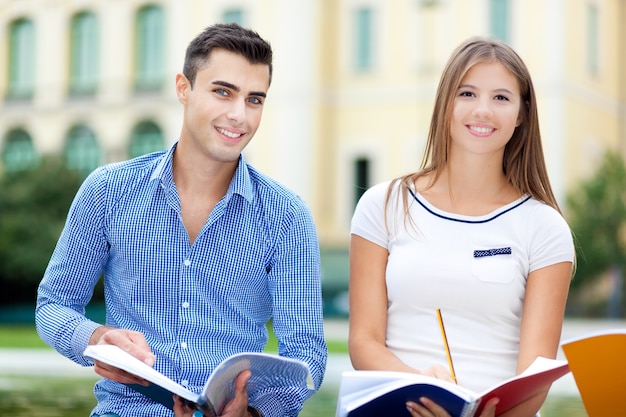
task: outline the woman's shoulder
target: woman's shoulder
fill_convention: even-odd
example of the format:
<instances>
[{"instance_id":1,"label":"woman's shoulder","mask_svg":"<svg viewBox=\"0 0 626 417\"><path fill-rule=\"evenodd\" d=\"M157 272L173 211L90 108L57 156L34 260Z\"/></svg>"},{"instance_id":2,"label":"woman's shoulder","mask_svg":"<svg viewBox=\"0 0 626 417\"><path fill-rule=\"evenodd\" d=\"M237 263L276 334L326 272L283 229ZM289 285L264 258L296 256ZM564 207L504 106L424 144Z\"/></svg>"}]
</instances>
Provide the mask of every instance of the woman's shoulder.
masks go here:
<instances>
[{"instance_id":1,"label":"woman's shoulder","mask_svg":"<svg viewBox=\"0 0 626 417\"><path fill-rule=\"evenodd\" d=\"M569 226L565 218L558 209L544 202L532 197L527 197L527 200L522 204L520 206L522 212L520 213L524 218L534 220L531 222L536 228L549 230L555 228L560 229L569 233Z\"/></svg>"},{"instance_id":2,"label":"woman's shoulder","mask_svg":"<svg viewBox=\"0 0 626 417\"><path fill-rule=\"evenodd\" d=\"M400 184L398 180L385 180L387 181L380 182L366 189L359 200L359 205L368 204L384 205L385 202L391 197L397 194Z\"/></svg>"}]
</instances>

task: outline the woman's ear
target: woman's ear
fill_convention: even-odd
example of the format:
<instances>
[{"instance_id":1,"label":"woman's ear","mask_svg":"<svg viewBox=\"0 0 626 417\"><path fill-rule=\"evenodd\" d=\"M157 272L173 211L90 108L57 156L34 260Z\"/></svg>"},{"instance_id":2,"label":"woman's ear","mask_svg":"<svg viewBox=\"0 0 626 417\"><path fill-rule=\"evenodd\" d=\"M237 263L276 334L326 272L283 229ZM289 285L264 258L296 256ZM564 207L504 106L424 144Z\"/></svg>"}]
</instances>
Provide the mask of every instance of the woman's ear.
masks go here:
<instances>
[{"instance_id":1,"label":"woman's ear","mask_svg":"<svg viewBox=\"0 0 626 417\"><path fill-rule=\"evenodd\" d=\"M516 121L516 127L519 127L523 120L523 116L522 118L523 113L523 109L521 107L519 112L518 117ZM529 108L529 102L527 101L525 101L526 108Z\"/></svg>"}]
</instances>

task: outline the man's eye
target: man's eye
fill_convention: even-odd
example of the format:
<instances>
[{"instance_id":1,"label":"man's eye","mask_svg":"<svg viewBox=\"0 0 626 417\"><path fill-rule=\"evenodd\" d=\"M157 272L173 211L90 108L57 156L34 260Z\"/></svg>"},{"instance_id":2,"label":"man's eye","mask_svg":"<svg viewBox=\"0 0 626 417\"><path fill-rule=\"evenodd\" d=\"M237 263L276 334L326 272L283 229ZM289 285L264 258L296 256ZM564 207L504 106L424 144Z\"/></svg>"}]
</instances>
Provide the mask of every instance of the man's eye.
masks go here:
<instances>
[{"instance_id":1,"label":"man's eye","mask_svg":"<svg viewBox=\"0 0 626 417\"><path fill-rule=\"evenodd\" d=\"M228 91L224 89L219 88L214 90L218 95L226 96L228 95Z\"/></svg>"},{"instance_id":2,"label":"man's eye","mask_svg":"<svg viewBox=\"0 0 626 417\"><path fill-rule=\"evenodd\" d=\"M254 97L250 97L247 101L253 104L263 104L263 102L260 98Z\"/></svg>"}]
</instances>

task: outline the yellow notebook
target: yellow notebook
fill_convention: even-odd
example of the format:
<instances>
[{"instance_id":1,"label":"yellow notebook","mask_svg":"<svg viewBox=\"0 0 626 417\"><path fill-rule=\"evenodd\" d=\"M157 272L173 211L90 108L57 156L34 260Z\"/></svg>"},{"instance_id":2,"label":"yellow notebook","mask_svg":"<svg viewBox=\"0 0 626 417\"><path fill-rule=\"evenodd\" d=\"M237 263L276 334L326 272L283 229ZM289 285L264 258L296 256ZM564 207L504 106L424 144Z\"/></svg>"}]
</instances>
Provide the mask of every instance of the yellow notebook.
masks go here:
<instances>
[{"instance_id":1,"label":"yellow notebook","mask_svg":"<svg viewBox=\"0 0 626 417\"><path fill-rule=\"evenodd\" d=\"M626 329L609 329L582 335L565 340L561 344L562 348L577 386L585 408L589 417L599 417L616 416L617 410L623 410L624 398L626 394L626 388L624 381L626 374Z\"/></svg>"}]
</instances>

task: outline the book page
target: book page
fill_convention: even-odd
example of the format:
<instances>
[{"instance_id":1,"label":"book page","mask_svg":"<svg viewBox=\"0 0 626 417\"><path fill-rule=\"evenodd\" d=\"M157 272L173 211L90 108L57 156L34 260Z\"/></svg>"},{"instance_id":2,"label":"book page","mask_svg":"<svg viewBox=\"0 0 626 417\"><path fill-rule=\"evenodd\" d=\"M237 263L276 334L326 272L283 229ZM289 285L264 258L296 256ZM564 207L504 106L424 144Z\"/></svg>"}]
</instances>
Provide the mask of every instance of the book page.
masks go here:
<instances>
[{"instance_id":1,"label":"book page","mask_svg":"<svg viewBox=\"0 0 626 417\"><path fill-rule=\"evenodd\" d=\"M245 370L250 370L252 375L248 382L248 395L253 396L256 391L274 387L293 387L312 390L314 386L308 365L302 361L265 353L241 353L232 356L224 361L214 370L206 384L203 393L205 400L220 414L228 401L234 397L234 382L238 374Z\"/></svg>"},{"instance_id":2,"label":"book page","mask_svg":"<svg viewBox=\"0 0 626 417\"><path fill-rule=\"evenodd\" d=\"M189 390L123 350L117 346L111 345L100 344L98 345L89 345L85 350L84 355L103 362L138 376L146 380L163 388L169 392L168 398L162 398L164 391L142 387L138 390L155 400L161 403L172 403L172 394L176 394L183 398L193 402L198 402L198 395ZM147 393L158 394L159 398L155 398ZM130 386L136 389L137 385L134 384Z\"/></svg>"},{"instance_id":3,"label":"book page","mask_svg":"<svg viewBox=\"0 0 626 417\"><path fill-rule=\"evenodd\" d=\"M353 417L376 415L402 415L406 414L405 402L409 400L418 402L420 397L428 397L446 409L452 417L471 415L473 404L477 396L467 389L449 382L422 375L402 372L384 371L345 371L342 375L336 417Z\"/></svg>"}]
</instances>

